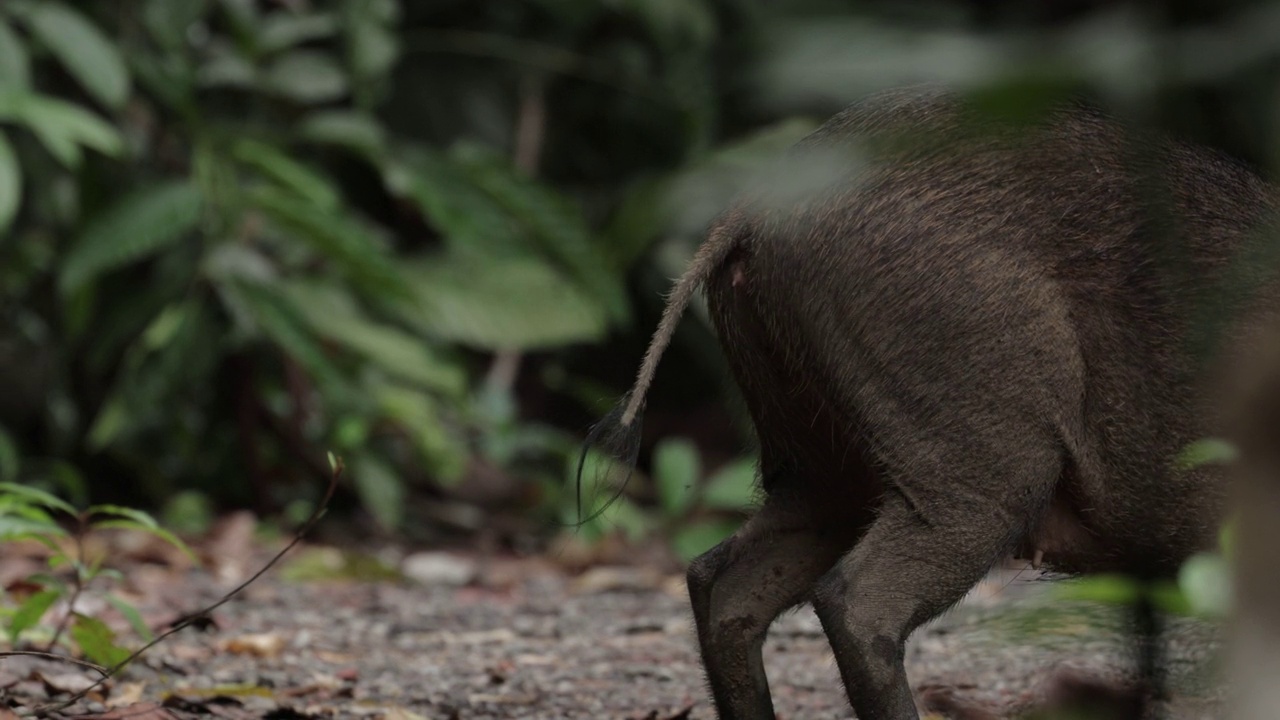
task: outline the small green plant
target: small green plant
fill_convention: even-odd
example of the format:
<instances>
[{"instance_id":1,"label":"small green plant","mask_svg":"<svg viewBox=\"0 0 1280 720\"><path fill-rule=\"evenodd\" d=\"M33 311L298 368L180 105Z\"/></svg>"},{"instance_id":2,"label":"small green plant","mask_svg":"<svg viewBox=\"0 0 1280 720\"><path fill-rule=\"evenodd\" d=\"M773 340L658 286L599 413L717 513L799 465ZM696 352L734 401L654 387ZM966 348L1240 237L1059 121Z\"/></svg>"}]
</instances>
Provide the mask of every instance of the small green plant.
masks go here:
<instances>
[{"instance_id":1,"label":"small green plant","mask_svg":"<svg viewBox=\"0 0 1280 720\"><path fill-rule=\"evenodd\" d=\"M733 533L741 525L743 513L756 501L755 460L751 457L743 457L733 461L702 481L701 461L696 446L686 438L672 438L663 441L656 447L653 462L653 477L661 507L661 526L675 553L686 562L701 554Z\"/></svg>"},{"instance_id":2,"label":"small green plant","mask_svg":"<svg viewBox=\"0 0 1280 720\"><path fill-rule=\"evenodd\" d=\"M666 539L674 553L683 561L688 562L733 533L741 524L744 514L756 502L755 458L747 456L735 460L704 479L701 459L694 443L686 438L667 438L655 446L652 465L652 479L658 502L656 511L643 508L624 495L583 485L581 516L590 519L580 524L574 517L577 513L576 498L572 495L562 506L562 516L578 528L588 542L597 541L611 529L620 529L632 540L656 532ZM581 477L596 479L601 486L614 484L599 481L610 477L618 468L605 456L592 449L587 456ZM575 478L576 457L571 457L569 465L570 484ZM601 470L602 462L609 469Z\"/></svg>"},{"instance_id":3,"label":"small green plant","mask_svg":"<svg viewBox=\"0 0 1280 720\"><path fill-rule=\"evenodd\" d=\"M157 524L147 513L131 508L108 504L93 505L81 510L45 491L19 484L0 482L0 544L32 539L48 548L47 572L34 573L20 585L28 590L22 598L8 597L17 604L3 610L0 621L11 645L16 645L23 633L43 638L39 644L47 652L60 645L78 650L88 660L110 669L123 662L131 654L118 643L114 633L101 619L77 611L78 602L87 592L101 592L103 598L123 616L145 642L153 637L136 608L112 592L92 586L99 580L119 581L119 571L103 566L101 558L87 558L84 540L90 533L111 529L137 530L154 535L178 548L196 562L196 556L183 541ZM53 626L40 625L49 610L61 600L68 609Z\"/></svg>"}]
</instances>

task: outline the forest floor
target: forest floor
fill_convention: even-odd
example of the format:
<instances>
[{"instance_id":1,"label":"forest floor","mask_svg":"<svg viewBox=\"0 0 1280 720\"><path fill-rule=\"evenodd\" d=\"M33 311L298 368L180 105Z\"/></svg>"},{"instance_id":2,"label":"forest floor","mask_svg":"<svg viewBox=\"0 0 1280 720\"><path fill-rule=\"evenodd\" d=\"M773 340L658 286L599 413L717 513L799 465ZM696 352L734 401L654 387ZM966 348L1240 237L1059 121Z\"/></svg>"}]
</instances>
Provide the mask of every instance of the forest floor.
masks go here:
<instances>
[{"instance_id":1,"label":"forest floor","mask_svg":"<svg viewBox=\"0 0 1280 720\"><path fill-rule=\"evenodd\" d=\"M553 557L521 557L467 553L380 553L387 572L371 559L353 566L334 548L303 546L216 611L205 629L188 628L166 639L88 697L50 717L132 718L139 720L197 717L253 718L524 719L710 720L714 715L703 686L682 575L642 562L569 571ZM1013 571L998 570L955 609L917 632L910 641L906 665L919 697L942 688L1003 718L1035 704L1049 678L1064 671L1122 679L1133 665L1124 615L1110 607L1054 599L1051 583L1013 579ZM271 554L234 522L202 568L183 567L169 555L133 552L119 589L155 628L217 599L255 571ZM850 718L833 659L814 614L807 607L778 619L766 645L766 665L779 717L783 720ZM1222 692L1217 669L1222 629L1200 621L1171 619L1164 652L1173 697L1166 707L1169 719L1219 717ZM27 656L0 657L0 719L26 713L87 685L95 676L73 665ZM0 560L5 583L22 574L24 557ZM88 605L80 609L110 618L108 607Z\"/></svg>"}]
</instances>

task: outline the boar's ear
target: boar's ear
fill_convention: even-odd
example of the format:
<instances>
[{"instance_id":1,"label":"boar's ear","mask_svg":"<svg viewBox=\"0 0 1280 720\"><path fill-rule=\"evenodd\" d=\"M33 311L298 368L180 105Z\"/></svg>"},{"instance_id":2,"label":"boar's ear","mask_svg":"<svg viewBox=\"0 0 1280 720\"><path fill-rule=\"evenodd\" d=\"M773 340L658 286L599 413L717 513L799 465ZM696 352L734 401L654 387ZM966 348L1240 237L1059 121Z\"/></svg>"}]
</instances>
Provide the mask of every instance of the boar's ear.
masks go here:
<instances>
[{"instance_id":1,"label":"boar's ear","mask_svg":"<svg viewBox=\"0 0 1280 720\"><path fill-rule=\"evenodd\" d=\"M592 428L582 446L575 475L576 522L574 526L580 526L598 517L621 496L634 471L638 458L641 436L643 410L636 409L629 422L622 422L630 403L631 394L627 393L613 409ZM587 474L592 491L592 505L595 509L583 517L583 477ZM602 503L597 504L594 500L601 489L616 486L611 496ZM592 449L599 453L592 458Z\"/></svg>"}]
</instances>

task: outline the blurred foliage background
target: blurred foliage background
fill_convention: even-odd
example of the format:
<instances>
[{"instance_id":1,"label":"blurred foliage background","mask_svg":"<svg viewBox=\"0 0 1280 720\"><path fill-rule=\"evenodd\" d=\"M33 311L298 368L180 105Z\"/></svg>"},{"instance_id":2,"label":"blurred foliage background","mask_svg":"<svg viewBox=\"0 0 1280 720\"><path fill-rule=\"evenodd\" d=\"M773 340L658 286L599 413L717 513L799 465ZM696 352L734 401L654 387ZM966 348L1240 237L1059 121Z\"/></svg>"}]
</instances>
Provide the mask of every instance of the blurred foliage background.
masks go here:
<instances>
[{"instance_id":1,"label":"blurred foliage background","mask_svg":"<svg viewBox=\"0 0 1280 720\"><path fill-rule=\"evenodd\" d=\"M328 476L326 449L344 456L350 469L338 512L361 530L433 542L477 537L523 548L574 517L574 489L566 481L582 435L629 385L668 288L699 242L701 230L757 165L869 90L911 82L942 80L1010 112L1025 112L1067 92L1081 92L1121 114L1224 149L1271 174L1280 54L1280 2L935 1L579 0L6 0L0 4L0 481L17 480L84 502L108 501L158 509L178 528L216 511L245 506L267 516L292 517L318 496ZM729 532L752 499L750 437L700 307L683 324L650 399L640 471L625 500L586 534L667 532L678 555L688 558Z\"/></svg>"}]
</instances>

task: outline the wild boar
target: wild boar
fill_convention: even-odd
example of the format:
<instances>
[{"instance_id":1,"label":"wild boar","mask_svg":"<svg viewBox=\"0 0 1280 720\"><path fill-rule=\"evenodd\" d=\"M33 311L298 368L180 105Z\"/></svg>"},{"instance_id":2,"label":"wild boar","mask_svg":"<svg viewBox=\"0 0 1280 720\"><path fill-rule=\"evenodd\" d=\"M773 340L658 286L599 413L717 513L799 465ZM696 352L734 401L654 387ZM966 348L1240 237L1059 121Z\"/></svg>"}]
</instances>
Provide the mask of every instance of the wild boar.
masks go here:
<instances>
[{"instance_id":1,"label":"wild boar","mask_svg":"<svg viewBox=\"0 0 1280 720\"><path fill-rule=\"evenodd\" d=\"M831 644L850 703L861 720L900 720L919 717L903 666L908 634L958 601L998 561L1012 554L1065 573L1120 571L1144 577L1168 576L1192 553L1213 545L1225 511L1225 484L1214 466L1183 470L1173 464L1180 449L1217 428L1209 381L1217 358L1204 323L1226 288L1252 287L1234 311L1241 316L1272 295L1269 275L1236 261L1262 234L1274 210L1273 189L1249 169L1219 154L1134 128L1082 103L1068 102L1029 124L998 118L943 89L927 87L882 92L845 109L795 146L771 176L778 181L796 176L809 160L822 159L825 175L783 198L763 187L743 193L714 223L686 273L676 283L631 393L589 441L605 437L633 450L645 394L682 313L702 286L719 341L755 429L764 503L738 532L691 563L687 579L703 666L721 720L774 718L761 652L767 629L780 612L810 601ZM1228 322L1221 343L1245 336Z\"/></svg>"}]
</instances>

